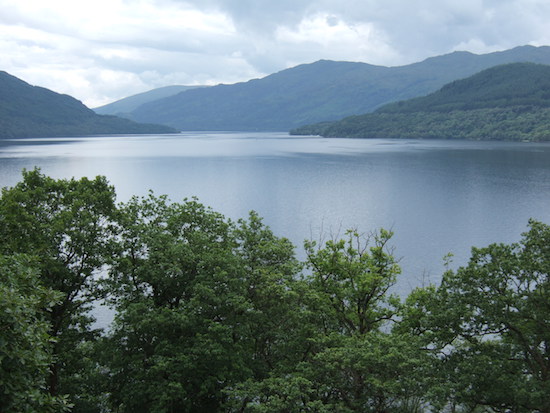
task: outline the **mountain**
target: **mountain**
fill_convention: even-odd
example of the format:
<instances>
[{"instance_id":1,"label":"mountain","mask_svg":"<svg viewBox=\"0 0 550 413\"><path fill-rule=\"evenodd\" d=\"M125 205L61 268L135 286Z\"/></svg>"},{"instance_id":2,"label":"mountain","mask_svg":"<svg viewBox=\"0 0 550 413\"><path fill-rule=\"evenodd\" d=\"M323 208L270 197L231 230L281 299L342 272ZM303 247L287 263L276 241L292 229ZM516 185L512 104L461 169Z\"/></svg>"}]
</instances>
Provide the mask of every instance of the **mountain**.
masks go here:
<instances>
[{"instance_id":1,"label":"mountain","mask_svg":"<svg viewBox=\"0 0 550 413\"><path fill-rule=\"evenodd\" d=\"M166 126L140 124L129 120L111 116L98 115L79 101L67 95L63 95L41 87L33 86L5 72L0 71L0 138L45 137L80 136L106 134L125 134L170 133L176 131Z\"/></svg>"},{"instance_id":2,"label":"mountain","mask_svg":"<svg viewBox=\"0 0 550 413\"><path fill-rule=\"evenodd\" d=\"M329 137L384 138L427 138L450 139L550 141L550 66L531 63L512 63L491 68L465 79L454 81L444 86L440 90L426 96L388 104L371 113L358 116L352 116L336 122L328 122L302 127L292 131L291 134L316 134Z\"/></svg>"},{"instance_id":3,"label":"mountain","mask_svg":"<svg viewBox=\"0 0 550 413\"><path fill-rule=\"evenodd\" d=\"M128 116L127 114L138 108L140 106L146 103L167 97L172 96L184 91L196 88L205 87L203 86L190 86L174 85L159 88L124 98L109 104L92 109L98 114L122 116Z\"/></svg>"},{"instance_id":4,"label":"mountain","mask_svg":"<svg viewBox=\"0 0 550 413\"><path fill-rule=\"evenodd\" d=\"M464 52L457 52L427 59L421 62L399 67L374 66L365 63L322 61L298 66L265 77L231 85L223 85L191 90L141 105L128 115L132 120L165 124L181 130L262 130L285 131L302 125L325 121L334 121L347 116L370 112L387 103L424 95L435 91L451 81L470 76L482 70L496 65L515 62L529 62L550 64L550 47L522 46L511 50L480 55Z\"/></svg>"}]
</instances>

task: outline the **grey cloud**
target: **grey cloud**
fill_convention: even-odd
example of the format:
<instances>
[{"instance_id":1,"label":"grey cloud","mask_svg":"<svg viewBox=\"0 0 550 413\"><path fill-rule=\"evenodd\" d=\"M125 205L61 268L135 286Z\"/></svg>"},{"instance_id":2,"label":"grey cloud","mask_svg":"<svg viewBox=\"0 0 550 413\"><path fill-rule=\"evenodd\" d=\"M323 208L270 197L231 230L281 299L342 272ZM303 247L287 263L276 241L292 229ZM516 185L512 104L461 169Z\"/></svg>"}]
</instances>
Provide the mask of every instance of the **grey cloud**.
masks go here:
<instances>
[{"instance_id":1,"label":"grey cloud","mask_svg":"<svg viewBox=\"0 0 550 413\"><path fill-rule=\"evenodd\" d=\"M51 17L65 14L56 14L55 2L41 13L33 13L32 1L0 0L0 61L3 70L32 75L39 82L52 76L58 79L45 87L59 86L62 72L72 73L66 80L72 84L59 92L70 93L87 102L121 98L128 94L174 82L181 83L231 83L265 75L293 65L324 59L352 60L385 65L405 64L458 49L466 49L479 53L510 48L521 44L550 44L550 3L546 0L307 0L146 0L138 2L131 0L116 0L106 13L111 19L107 25L101 17L80 16L59 21ZM224 24L217 30L202 30L200 26L172 20L165 25L162 20L167 13L153 13L167 10L174 12L196 10L206 14L207 24ZM127 14L119 17L114 11L117 7ZM110 2L98 1L107 8Z\"/></svg>"},{"instance_id":2,"label":"grey cloud","mask_svg":"<svg viewBox=\"0 0 550 413\"><path fill-rule=\"evenodd\" d=\"M320 10L326 10L323 5L324 0L251 0L170 0L176 3L190 5L203 10L214 10L223 12L231 18L237 28L243 33L254 34L258 36L267 37L271 36L279 26L296 26L306 16ZM333 3L332 0L327 3Z\"/></svg>"}]
</instances>

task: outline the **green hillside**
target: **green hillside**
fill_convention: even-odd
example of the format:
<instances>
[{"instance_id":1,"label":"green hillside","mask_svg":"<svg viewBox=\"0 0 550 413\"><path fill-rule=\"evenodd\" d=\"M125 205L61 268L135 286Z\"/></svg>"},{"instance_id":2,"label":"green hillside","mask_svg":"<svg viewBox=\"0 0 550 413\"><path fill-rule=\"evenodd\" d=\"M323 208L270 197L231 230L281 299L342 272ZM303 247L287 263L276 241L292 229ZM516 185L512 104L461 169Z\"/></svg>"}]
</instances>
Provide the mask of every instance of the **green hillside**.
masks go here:
<instances>
[{"instance_id":1,"label":"green hillside","mask_svg":"<svg viewBox=\"0 0 550 413\"><path fill-rule=\"evenodd\" d=\"M383 113L430 111L446 112L454 110L467 110L484 108L505 107L528 105L545 107L550 105L550 81L549 70L550 66L525 63L518 63L498 66L484 71L469 78L452 82L446 85L438 91L427 96L389 104L381 108L376 112Z\"/></svg>"},{"instance_id":2,"label":"green hillside","mask_svg":"<svg viewBox=\"0 0 550 413\"><path fill-rule=\"evenodd\" d=\"M46 137L79 136L107 134L130 134L163 133L175 132L175 130L166 126L141 124L129 120L111 116L104 116L98 115L79 101L69 96L56 93L44 88L33 86L5 72L0 72L0 138Z\"/></svg>"},{"instance_id":3,"label":"green hillside","mask_svg":"<svg viewBox=\"0 0 550 413\"><path fill-rule=\"evenodd\" d=\"M457 52L427 59L421 62L399 67L375 66L363 63L323 61L302 65L273 74L264 78L231 85L221 85L188 91L142 105L128 115L132 120L165 124L181 130L261 130L286 131L303 125L326 121L334 121L349 116L371 112L388 103L425 95L439 89L444 85L457 79L464 78L496 65L515 62L529 62L550 64L550 47L524 46L505 51L480 55L464 52Z\"/></svg>"},{"instance_id":4,"label":"green hillside","mask_svg":"<svg viewBox=\"0 0 550 413\"><path fill-rule=\"evenodd\" d=\"M332 137L377 138L415 138L548 141L550 140L550 66L530 63L513 63L488 69L468 78L455 81L446 85L438 91L427 96L389 104L380 108L374 113L348 117L340 121L306 126L291 131L292 134L313 134Z\"/></svg>"}]
</instances>

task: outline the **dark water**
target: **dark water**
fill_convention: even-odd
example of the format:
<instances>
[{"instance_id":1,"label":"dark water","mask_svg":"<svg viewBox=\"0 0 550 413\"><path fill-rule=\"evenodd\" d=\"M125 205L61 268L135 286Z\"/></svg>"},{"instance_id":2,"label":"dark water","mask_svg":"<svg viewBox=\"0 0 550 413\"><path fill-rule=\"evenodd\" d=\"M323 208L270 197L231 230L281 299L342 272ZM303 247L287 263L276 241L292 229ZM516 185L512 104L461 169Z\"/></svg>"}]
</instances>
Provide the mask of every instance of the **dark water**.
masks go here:
<instances>
[{"instance_id":1,"label":"dark water","mask_svg":"<svg viewBox=\"0 0 550 413\"><path fill-rule=\"evenodd\" d=\"M453 267L466 263L471 246L483 246L493 242L517 242L530 217L550 223L550 145L521 143L326 139L311 137L289 137L283 134L251 133L186 133L181 135L113 137L0 141L0 186L11 186L19 180L21 168L41 167L43 172L57 178L105 175L116 188L119 200L124 201L134 194L141 195L152 189L157 194L168 194L173 201L196 195L202 202L231 218L245 217L250 209L257 210L276 234L290 238L296 244L299 256L303 255L301 246L304 239L341 234L348 228L355 227L364 232L383 227L394 231L395 254L400 257L403 270L397 289L403 294L421 283L438 281L443 270L442 256L450 252L455 255Z\"/></svg>"}]
</instances>

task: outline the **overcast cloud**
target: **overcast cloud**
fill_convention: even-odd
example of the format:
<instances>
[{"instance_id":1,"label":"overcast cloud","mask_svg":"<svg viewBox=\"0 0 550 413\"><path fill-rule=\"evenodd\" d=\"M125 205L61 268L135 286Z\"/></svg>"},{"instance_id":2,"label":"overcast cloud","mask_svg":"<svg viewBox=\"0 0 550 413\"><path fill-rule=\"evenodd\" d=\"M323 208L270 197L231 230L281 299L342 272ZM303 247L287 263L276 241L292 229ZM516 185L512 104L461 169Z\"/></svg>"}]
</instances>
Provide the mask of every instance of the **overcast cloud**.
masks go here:
<instances>
[{"instance_id":1,"label":"overcast cloud","mask_svg":"<svg viewBox=\"0 0 550 413\"><path fill-rule=\"evenodd\" d=\"M289 67L322 59L356 61L389 66L402 65L458 50L485 53L527 44L550 45L550 2L545 0L198 0L0 0L0 69L31 83L72 95L92 108L127 96L162 86L177 84L186 85L230 83L261 77Z\"/></svg>"}]
</instances>

